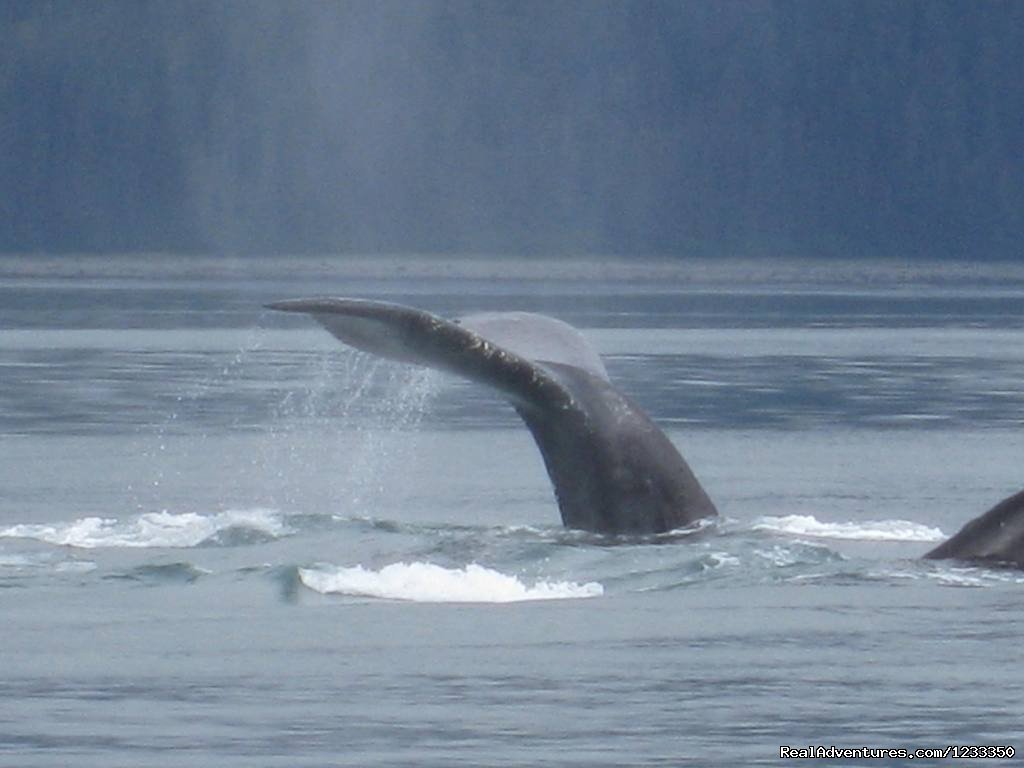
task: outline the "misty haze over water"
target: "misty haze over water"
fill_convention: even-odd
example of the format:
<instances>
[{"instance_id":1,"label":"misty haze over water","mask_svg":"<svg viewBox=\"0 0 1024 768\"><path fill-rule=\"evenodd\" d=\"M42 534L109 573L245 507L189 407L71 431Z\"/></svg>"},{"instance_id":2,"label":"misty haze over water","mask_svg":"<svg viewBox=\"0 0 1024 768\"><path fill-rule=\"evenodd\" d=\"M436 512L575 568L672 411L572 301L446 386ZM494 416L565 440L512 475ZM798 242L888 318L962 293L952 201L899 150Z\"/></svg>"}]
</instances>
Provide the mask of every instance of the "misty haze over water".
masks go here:
<instances>
[{"instance_id":1,"label":"misty haze over water","mask_svg":"<svg viewBox=\"0 0 1024 768\"><path fill-rule=\"evenodd\" d=\"M1021 572L920 556L1020 485L1024 432L1024 157L1024 2L769 0L730 1L0 0L0 640L0 765L22 768L423 766L778 766L781 744L912 749L974 744L1024 749ZM563 528L541 456L513 408L481 387L352 352L307 319L264 310L269 301L326 292L403 303L453 318L481 311L537 311L571 322L599 349L611 376L679 446L722 514L718 524L650 539L611 538Z\"/></svg>"},{"instance_id":2,"label":"misty haze over water","mask_svg":"<svg viewBox=\"0 0 1024 768\"><path fill-rule=\"evenodd\" d=\"M834 2L811 0L728 2L460 2L379 0L343 2L198 2L6 0L0 8L0 114L0 250L11 252L519 253L587 253L768 256L1015 257L1024 231L1024 157L1020 151L1024 111L1024 4L1012 2Z\"/></svg>"}]
</instances>

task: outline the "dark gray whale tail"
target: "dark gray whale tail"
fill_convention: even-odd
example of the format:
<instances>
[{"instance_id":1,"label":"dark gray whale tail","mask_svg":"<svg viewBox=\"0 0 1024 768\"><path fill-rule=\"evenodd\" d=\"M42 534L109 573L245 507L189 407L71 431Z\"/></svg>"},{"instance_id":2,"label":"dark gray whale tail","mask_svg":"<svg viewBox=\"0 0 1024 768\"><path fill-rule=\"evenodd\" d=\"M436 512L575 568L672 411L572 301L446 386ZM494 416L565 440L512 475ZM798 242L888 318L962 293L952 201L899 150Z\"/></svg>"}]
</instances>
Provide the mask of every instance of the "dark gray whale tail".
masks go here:
<instances>
[{"instance_id":1,"label":"dark gray whale tail","mask_svg":"<svg viewBox=\"0 0 1024 768\"><path fill-rule=\"evenodd\" d=\"M339 298L315 298L274 302L268 308L309 314L340 340L352 347L397 361L436 368L491 387L511 402L535 438L554 488L563 522L567 527L609 534L650 534L680 528L717 514L715 507L674 445L640 408L612 385L599 355L576 329L553 318L526 313L492 313L475 315L451 321L414 308L382 302Z\"/></svg>"},{"instance_id":2,"label":"dark gray whale tail","mask_svg":"<svg viewBox=\"0 0 1024 768\"><path fill-rule=\"evenodd\" d=\"M1024 568L1024 491L1020 491L1000 502L984 514L970 521L955 535L925 555L929 559L956 559L994 565Z\"/></svg>"}]
</instances>

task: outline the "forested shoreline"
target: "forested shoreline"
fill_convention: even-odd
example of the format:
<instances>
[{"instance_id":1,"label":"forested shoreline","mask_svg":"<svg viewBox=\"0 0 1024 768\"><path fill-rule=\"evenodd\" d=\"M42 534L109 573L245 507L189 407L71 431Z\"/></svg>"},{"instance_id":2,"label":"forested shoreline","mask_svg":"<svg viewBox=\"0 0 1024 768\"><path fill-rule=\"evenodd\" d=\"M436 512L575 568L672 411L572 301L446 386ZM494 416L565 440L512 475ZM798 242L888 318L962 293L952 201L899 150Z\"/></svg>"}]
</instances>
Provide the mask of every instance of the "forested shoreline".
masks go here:
<instances>
[{"instance_id":1,"label":"forested shoreline","mask_svg":"<svg viewBox=\"0 0 1024 768\"><path fill-rule=\"evenodd\" d=\"M1024 233L1024 3L928 1L572 2L209 2L8 0L0 9L0 143L0 250L8 252L166 251L256 253L414 252L556 254L560 253L1014 258Z\"/></svg>"}]
</instances>

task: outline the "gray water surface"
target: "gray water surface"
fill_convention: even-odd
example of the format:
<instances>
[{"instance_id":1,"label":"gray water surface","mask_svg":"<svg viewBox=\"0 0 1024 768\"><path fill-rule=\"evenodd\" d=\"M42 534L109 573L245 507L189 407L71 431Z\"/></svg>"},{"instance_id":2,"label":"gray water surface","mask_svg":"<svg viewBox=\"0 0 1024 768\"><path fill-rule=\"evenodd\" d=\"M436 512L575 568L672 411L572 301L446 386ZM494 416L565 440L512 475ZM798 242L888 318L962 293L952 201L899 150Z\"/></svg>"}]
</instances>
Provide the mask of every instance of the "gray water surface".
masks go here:
<instances>
[{"instance_id":1,"label":"gray water surface","mask_svg":"<svg viewBox=\"0 0 1024 768\"><path fill-rule=\"evenodd\" d=\"M0 280L0 598L4 672L0 676L0 764L14 766L580 766L777 765L780 745L915 748L965 744L1023 745L1024 677L1020 670L1024 574L918 558L969 519L1024 485L1024 291L1015 274L974 276L961 265L919 266L909 282L899 270L848 265L841 281L826 267L765 273L753 284L744 264L732 276L695 262L691 279L657 280L621 268L607 279L523 278L345 276L343 267L317 280L285 263L223 276L212 262L191 261L183 274L121 275L116 266L81 278L9 269ZM724 514L716 525L649 539L612 539L563 529L537 449L511 409L492 394L437 373L413 371L346 350L306 319L262 311L264 301L328 292L401 301L450 315L482 310L526 309L554 314L582 328L605 355L611 376L666 428Z\"/></svg>"}]
</instances>

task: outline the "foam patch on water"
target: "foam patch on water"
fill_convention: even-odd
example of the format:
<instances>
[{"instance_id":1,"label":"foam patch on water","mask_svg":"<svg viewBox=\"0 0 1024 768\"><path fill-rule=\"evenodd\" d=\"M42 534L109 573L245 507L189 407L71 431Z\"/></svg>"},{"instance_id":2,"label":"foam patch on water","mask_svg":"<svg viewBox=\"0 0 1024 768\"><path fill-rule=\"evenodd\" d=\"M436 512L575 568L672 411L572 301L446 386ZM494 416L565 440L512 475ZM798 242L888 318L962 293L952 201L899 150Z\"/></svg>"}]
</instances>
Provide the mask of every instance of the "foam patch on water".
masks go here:
<instances>
[{"instance_id":1,"label":"foam patch on water","mask_svg":"<svg viewBox=\"0 0 1024 768\"><path fill-rule=\"evenodd\" d=\"M705 561L708 567L714 568L729 567L733 567L741 565L740 558L725 552L711 552L706 556Z\"/></svg>"},{"instance_id":2,"label":"foam patch on water","mask_svg":"<svg viewBox=\"0 0 1024 768\"><path fill-rule=\"evenodd\" d=\"M38 563L32 559L21 555L0 555L0 569L21 569L38 565Z\"/></svg>"},{"instance_id":3,"label":"foam patch on water","mask_svg":"<svg viewBox=\"0 0 1024 768\"><path fill-rule=\"evenodd\" d=\"M55 566L54 570L59 573L74 574L83 574L95 571L99 568L96 563L89 561L68 560L59 563Z\"/></svg>"},{"instance_id":4,"label":"foam patch on water","mask_svg":"<svg viewBox=\"0 0 1024 768\"><path fill-rule=\"evenodd\" d=\"M875 541L935 542L945 539L943 532L937 528L931 527L905 520L888 520L853 522L823 522L810 515L790 515L778 517L762 517L752 526L754 530L764 530L784 534L817 538Z\"/></svg>"},{"instance_id":5,"label":"foam patch on water","mask_svg":"<svg viewBox=\"0 0 1024 768\"><path fill-rule=\"evenodd\" d=\"M584 583L539 581L529 587L516 577L474 564L458 569L450 569L426 562L393 563L377 571L357 565L353 567L299 569L299 576L303 584L317 592L420 602L465 602L498 603L535 600L567 599L596 597L604 594L602 585L595 582Z\"/></svg>"},{"instance_id":6,"label":"foam patch on water","mask_svg":"<svg viewBox=\"0 0 1024 768\"><path fill-rule=\"evenodd\" d=\"M952 566L947 563L929 562L920 564L926 567L913 570L889 570L867 574L872 578L881 579L895 579L911 581L927 580L949 587L989 587L1004 584L1024 584L1024 576L1019 571L1011 569L990 569L979 566Z\"/></svg>"},{"instance_id":7,"label":"foam patch on water","mask_svg":"<svg viewBox=\"0 0 1024 768\"><path fill-rule=\"evenodd\" d=\"M280 514L271 510L253 509L227 511L210 515L192 513L174 514L168 512L150 513L125 521L110 518L88 517L65 523L43 524L23 524L0 529L0 538L29 538L56 545L90 549L103 547L124 548L183 548L192 547L208 542L219 543L233 532L243 531L246 535L238 537L245 541L257 537L276 538L289 532Z\"/></svg>"}]
</instances>

